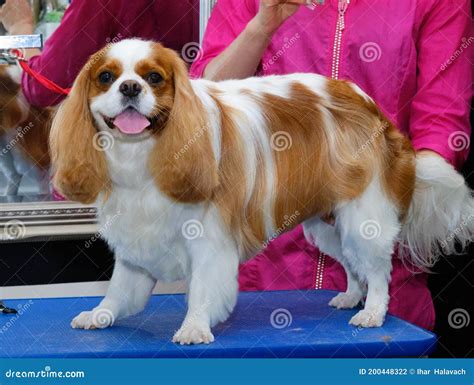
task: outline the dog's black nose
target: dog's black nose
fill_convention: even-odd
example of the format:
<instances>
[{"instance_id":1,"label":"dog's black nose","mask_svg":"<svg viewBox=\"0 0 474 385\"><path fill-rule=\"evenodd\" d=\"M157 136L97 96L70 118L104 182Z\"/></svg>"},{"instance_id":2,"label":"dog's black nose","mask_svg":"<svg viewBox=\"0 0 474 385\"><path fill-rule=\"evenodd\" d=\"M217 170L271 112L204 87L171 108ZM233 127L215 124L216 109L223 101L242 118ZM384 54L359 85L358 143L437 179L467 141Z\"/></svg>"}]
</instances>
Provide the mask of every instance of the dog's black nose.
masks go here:
<instances>
[{"instance_id":1,"label":"dog's black nose","mask_svg":"<svg viewBox=\"0 0 474 385\"><path fill-rule=\"evenodd\" d=\"M137 82L133 80L127 80L123 82L122 82L119 87L119 91L124 95L131 98L139 95L142 89L141 85Z\"/></svg>"}]
</instances>

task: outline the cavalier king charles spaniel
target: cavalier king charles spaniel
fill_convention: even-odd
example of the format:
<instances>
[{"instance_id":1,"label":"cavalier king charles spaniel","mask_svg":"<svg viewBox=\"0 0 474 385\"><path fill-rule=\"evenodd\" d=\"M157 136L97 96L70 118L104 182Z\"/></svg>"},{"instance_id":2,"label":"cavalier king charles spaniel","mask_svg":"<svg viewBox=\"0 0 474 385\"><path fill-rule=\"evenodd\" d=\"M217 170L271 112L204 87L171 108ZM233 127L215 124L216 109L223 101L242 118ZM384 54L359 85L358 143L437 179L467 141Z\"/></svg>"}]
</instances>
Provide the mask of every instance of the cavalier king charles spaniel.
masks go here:
<instances>
[{"instance_id":1,"label":"cavalier king charles spaniel","mask_svg":"<svg viewBox=\"0 0 474 385\"><path fill-rule=\"evenodd\" d=\"M48 141L51 122L52 110L48 108L42 108L30 106L22 93L20 84L21 78L21 68L15 64L0 64L0 142L4 145L0 152L0 173L4 174L7 180L6 196L17 196L22 171L17 169L11 149L18 144L24 156L44 174L48 171L50 164Z\"/></svg>"},{"instance_id":2,"label":"cavalier king charles spaniel","mask_svg":"<svg viewBox=\"0 0 474 385\"><path fill-rule=\"evenodd\" d=\"M417 267L428 268L441 253L453 250L456 241L463 245L472 240L474 228L474 201L464 180L452 166L436 155L416 155L408 139L391 124L369 96L354 84L314 74L294 74L215 82L203 79L190 80L185 64L175 52L155 42L129 39L108 46L91 57L76 79L70 94L60 107L54 119L50 141L57 189L71 200L97 204L101 234L115 252L116 262L107 295L95 309L83 312L73 319L71 327L88 329L109 327L116 320L138 313L145 307L157 280L170 281L186 279L188 284L188 309L183 323L172 339L179 344L210 343L214 338L210 327L226 320L236 303L238 265L252 256L278 235L301 223L307 239L344 266L348 279L347 291L334 297L328 304L337 308L353 308L365 298L365 306L350 320L351 324L363 327L382 326L387 310L392 255L395 249ZM331 214L336 222L332 225L321 219Z\"/></svg>"}]
</instances>

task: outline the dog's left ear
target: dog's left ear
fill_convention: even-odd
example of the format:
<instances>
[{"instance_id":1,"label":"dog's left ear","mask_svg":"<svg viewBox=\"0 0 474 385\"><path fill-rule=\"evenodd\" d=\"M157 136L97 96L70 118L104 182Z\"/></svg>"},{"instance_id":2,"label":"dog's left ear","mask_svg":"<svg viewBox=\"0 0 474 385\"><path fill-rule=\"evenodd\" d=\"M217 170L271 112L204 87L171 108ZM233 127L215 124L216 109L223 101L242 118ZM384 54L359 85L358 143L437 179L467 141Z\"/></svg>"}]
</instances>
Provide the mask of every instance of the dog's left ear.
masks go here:
<instances>
[{"instance_id":1,"label":"dog's left ear","mask_svg":"<svg viewBox=\"0 0 474 385\"><path fill-rule=\"evenodd\" d=\"M218 169L213 149L207 114L201 101L195 93L188 77L188 72L185 64L175 52L166 49L172 63L174 92L173 101L167 124L156 137L157 142L150 158L150 170L160 190L175 200L188 203L196 203L210 199L218 183Z\"/></svg>"}]
</instances>

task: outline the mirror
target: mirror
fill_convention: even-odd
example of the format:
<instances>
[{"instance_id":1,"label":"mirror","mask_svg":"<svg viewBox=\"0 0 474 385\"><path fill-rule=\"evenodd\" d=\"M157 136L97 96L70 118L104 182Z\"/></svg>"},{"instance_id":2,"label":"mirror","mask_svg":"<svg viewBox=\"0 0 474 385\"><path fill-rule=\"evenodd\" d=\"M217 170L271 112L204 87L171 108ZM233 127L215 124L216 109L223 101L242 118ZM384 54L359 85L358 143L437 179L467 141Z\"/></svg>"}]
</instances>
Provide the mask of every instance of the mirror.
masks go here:
<instances>
[{"instance_id":1,"label":"mirror","mask_svg":"<svg viewBox=\"0 0 474 385\"><path fill-rule=\"evenodd\" d=\"M51 236L68 236L75 237L95 232L95 208L65 201L53 191L51 183L50 158L48 152L48 138L51 118L55 108L43 108L31 106L24 97L20 86L22 71L17 62L8 56L0 56L0 241L19 241L32 238ZM45 40L55 31L68 4L66 0L45 1L33 0L31 4L36 24L35 33L42 35ZM8 39L1 39L0 44L0 52L6 54L10 53ZM0 36L7 36L7 31L0 23Z\"/></svg>"},{"instance_id":2,"label":"mirror","mask_svg":"<svg viewBox=\"0 0 474 385\"><path fill-rule=\"evenodd\" d=\"M5 242L20 241L45 237L84 237L98 232L95 216L96 211L94 207L66 201L55 192L51 184L51 174L48 150L48 138L51 120L55 107L44 108L31 106L22 92L22 70L16 61L7 56L0 55L0 241ZM168 42L176 50L190 42L202 41L203 33L216 0L196 0L196 5L191 9L184 5L172 5L165 1L159 2L159 9L172 15L180 24L172 20L173 29L167 28ZM60 25L62 17L70 2L66 0L30 0L36 25L33 33L42 35L45 43ZM0 54L9 52L2 43L1 37L9 34L0 22ZM103 46L114 39L104 36ZM117 38L126 37L116 33ZM0 6L6 1L0 0ZM182 14L188 15L185 19ZM199 16L197 12L199 4Z\"/></svg>"}]
</instances>

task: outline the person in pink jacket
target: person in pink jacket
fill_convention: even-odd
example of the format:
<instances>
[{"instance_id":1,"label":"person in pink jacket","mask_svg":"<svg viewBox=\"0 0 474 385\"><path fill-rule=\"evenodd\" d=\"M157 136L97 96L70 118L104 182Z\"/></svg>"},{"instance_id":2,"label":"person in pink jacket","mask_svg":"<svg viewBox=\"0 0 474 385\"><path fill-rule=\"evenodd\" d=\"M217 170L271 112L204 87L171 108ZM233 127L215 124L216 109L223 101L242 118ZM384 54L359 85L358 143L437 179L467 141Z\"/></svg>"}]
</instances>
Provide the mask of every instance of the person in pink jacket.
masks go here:
<instances>
[{"instance_id":1,"label":"person in pink jacket","mask_svg":"<svg viewBox=\"0 0 474 385\"><path fill-rule=\"evenodd\" d=\"M369 0L326 0L323 5L308 8L306 0L218 0L208 24L200 56L191 69L191 76L217 80L299 72L312 72L335 78L352 80L371 96L401 131L409 135L416 151L431 151L443 157L457 167L462 165L468 154L470 126L469 113L472 91L473 36L470 3L466 0L454 2L435 0L410 1L406 0L373 1ZM305 241L301 226L275 239L259 256L241 266L239 279L241 290L327 289L345 291L346 281L344 270L336 261L322 253ZM434 328L435 313L426 274L416 273L394 256L390 292L389 313L428 329Z\"/></svg>"}]
</instances>

